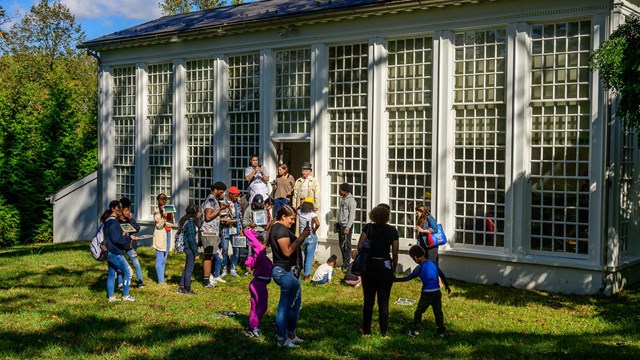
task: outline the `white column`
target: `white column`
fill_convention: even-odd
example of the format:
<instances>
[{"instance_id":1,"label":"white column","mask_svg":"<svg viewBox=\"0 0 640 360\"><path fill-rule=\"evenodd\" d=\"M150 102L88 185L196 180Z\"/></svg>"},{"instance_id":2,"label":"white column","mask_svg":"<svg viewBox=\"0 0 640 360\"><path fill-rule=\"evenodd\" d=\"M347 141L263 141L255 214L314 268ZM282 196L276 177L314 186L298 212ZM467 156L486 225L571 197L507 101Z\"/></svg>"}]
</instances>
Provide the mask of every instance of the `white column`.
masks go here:
<instances>
[{"instance_id":1,"label":"white column","mask_svg":"<svg viewBox=\"0 0 640 360\"><path fill-rule=\"evenodd\" d=\"M187 169L188 137L188 133L186 117L186 74L185 61L182 59L174 59L173 63L174 67L173 115L173 150L174 148L173 156L174 162L172 170L172 190L173 202L176 207L178 218L183 213L188 205L188 193L189 189L188 184L189 178Z\"/></svg>"},{"instance_id":2,"label":"white column","mask_svg":"<svg viewBox=\"0 0 640 360\"><path fill-rule=\"evenodd\" d=\"M98 179L100 180L98 190L100 194L98 204L98 216L107 207L112 197L115 197L115 178L114 163L113 124L112 120L113 98L113 77L111 73L112 69L108 66L102 66L99 73L98 84L98 100L100 104L98 118L99 145L98 149L99 169Z\"/></svg>"},{"instance_id":3,"label":"white column","mask_svg":"<svg viewBox=\"0 0 640 360\"><path fill-rule=\"evenodd\" d=\"M369 137L369 143L368 156L371 160L367 162L368 181L369 185L367 196L369 200L368 208L382 202L388 202L388 190L389 184L387 173L388 154L386 150L388 146L388 115L386 110L387 70L387 41L383 38L371 38L369 42L368 87L368 117L370 126Z\"/></svg>"},{"instance_id":4,"label":"white column","mask_svg":"<svg viewBox=\"0 0 640 360\"><path fill-rule=\"evenodd\" d=\"M321 221L321 227L318 234L328 234L327 224L325 220L330 212L331 200L331 178L329 174L330 165L329 161L330 129L328 109L328 91L329 83L328 74L329 70L328 59L329 55L327 46L323 44L313 44L311 48L311 74L310 95L311 99L310 150L310 160L315 168L314 175L318 180L321 188L320 207L318 216Z\"/></svg>"},{"instance_id":5,"label":"white column","mask_svg":"<svg viewBox=\"0 0 640 360\"><path fill-rule=\"evenodd\" d=\"M216 54L214 64L215 91L214 92L214 126L213 133L215 148L214 156L216 165L213 171L213 182L222 181L229 186L231 179L230 173L229 150L230 143L229 136L230 131L228 113L228 65L224 54Z\"/></svg>"},{"instance_id":6,"label":"white column","mask_svg":"<svg viewBox=\"0 0 640 360\"><path fill-rule=\"evenodd\" d=\"M261 77L260 88L260 142L259 155L263 161L263 165L268 169L271 181L275 180L277 173L277 168L278 164L277 157L277 150L275 144L270 140L276 131L275 114L275 54L273 50L269 49L265 49L260 51L260 73Z\"/></svg>"},{"instance_id":7,"label":"white column","mask_svg":"<svg viewBox=\"0 0 640 360\"><path fill-rule=\"evenodd\" d=\"M511 190L507 192L505 207L505 251L518 258L524 257L530 248L530 199L529 195L530 187L529 179L530 137L531 126L529 110L530 88L530 73L529 39L528 35L529 27L527 23L522 22L514 24L510 24L508 28L509 41L508 46L508 55L512 60L507 61L507 78L509 82L506 89L507 109L507 122L511 128L511 138L507 153L507 162L512 164L510 175Z\"/></svg>"},{"instance_id":8,"label":"white column","mask_svg":"<svg viewBox=\"0 0 640 360\"><path fill-rule=\"evenodd\" d=\"M149 124L147 119L148 91L147 65L139 62L136 66L136 147L135 185L134 190L136 195L136 199L139 219L152 219L152 214L149 209L151 205L149 200L150 184L148 154L149 140Z\"/></svg>"}]
</instances>

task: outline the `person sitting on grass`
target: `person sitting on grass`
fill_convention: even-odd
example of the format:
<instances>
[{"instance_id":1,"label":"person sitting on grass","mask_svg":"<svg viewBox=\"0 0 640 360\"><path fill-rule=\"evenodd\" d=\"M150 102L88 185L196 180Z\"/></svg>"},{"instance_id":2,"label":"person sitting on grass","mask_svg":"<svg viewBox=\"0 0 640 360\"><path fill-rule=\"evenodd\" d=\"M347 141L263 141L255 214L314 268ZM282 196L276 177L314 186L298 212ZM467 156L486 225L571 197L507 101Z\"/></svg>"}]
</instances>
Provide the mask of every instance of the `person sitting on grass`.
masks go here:
<instances>
[{"instance_id":1,"label":"person sitting on grass","mask_svg":"<svg viewBox=\"0 0 640 360\"><path fill-rule=\"evenodd\" d=\"M447 293L451 292L448 282L444 274L438 267L435 262L426 258L424 249L418 245L414 245L409 250L409 255L418 265L408 277L396 278L394 282L404 282L420 276L423 285L420 298L415 312L412 326L407 335L414 336L419 335L419 329L422 317L430 305L432 307L437 327L436 336L443 338L445 334L444 319L442 308L442 294L440 290L439 277L444 282Z\"/></svg>"},{"instance_id":2,"label":"person sitting on grass","mask_svg":"<svg viewBox=\"0 0 640 360\"><path fill-rule=\"evenodd\" d=\"M360 287L361 285L361 277L356 275L352 273L353 261L351 261L348 266L345 274L343 279L345 284L348 285L356 287ZM351 252L351 259L355 259L355 256L357 252L354 248Z\"/></svg>"},{"instance_id":3,"label":"person sitting on grass","mask_svg":"<svg viewBox=\"0 0 640 360\"><path fill-rule=\"evenodd\" d=\"M336 263L337 255L331 255L328 259L326 263L319 266L314 274L312 281L315 285L320 285L328 283L331 281Z\"/></svg>"}]
</instances>

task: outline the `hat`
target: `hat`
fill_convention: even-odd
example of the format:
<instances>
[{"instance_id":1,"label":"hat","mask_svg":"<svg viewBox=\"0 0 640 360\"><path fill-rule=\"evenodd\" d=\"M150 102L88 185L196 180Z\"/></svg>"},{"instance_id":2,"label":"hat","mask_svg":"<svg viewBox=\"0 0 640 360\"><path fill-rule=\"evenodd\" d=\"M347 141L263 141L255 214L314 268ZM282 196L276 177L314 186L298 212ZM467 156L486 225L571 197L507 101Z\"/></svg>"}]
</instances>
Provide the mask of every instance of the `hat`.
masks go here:
<instances>
[{"instance_id":1,"label":"hat","mask_svg":"<svg viewBox=\"0 0 640 360\"><path fill-rule=\"evenodd\" d=\"M304 197L303 203L309 203L313 204L314 202L312 198L310 197L306 197L305 199Z\"/></svg>"},{"instance_id":2,"label":"hat","mask_svg":"<svg viewBox=\"0 0 640 360\"><path fill-rule=\"evenodd\" d=\"M240 194L240 190L235 186L231 186L228 190L228 193L231 194Z\"/></svg>"},{"instance_id":3,"label":"hat","mask_svg":"<svg viewBox=\"0 0 640 360\"><path fill-rule=\"evenodd\" d=\"M262 195L260 194L256 194L253 198L252 202L251 204L252 208L263 208L264 206L264 200Z\"/></svg>"},{"instance_id":4,"label":"hat","mask_svg":"<svg viewBox=\"0 0 640 360\"><path fill-rule=\"evenodd\" d=\"M308 169L312 170L312 164L309 162L303 162L302 167L300 168L304 169Z\"/></svg>"}]
</instances>

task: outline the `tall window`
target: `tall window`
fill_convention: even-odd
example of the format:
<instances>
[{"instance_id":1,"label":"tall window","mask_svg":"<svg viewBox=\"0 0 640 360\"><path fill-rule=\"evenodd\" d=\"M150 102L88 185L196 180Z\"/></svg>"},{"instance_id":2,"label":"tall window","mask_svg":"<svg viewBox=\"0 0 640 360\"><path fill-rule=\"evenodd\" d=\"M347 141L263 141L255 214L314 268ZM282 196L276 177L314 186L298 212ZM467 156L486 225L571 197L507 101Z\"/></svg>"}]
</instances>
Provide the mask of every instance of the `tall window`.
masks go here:
<instances>
[{"instance_id":1,"label":"tall window","mask_svg":"<svg viewBox=\"0 0 640 360\"><path fill-rule=\"evenodd\" d=\"M357 204L356 221L354 228L354 233L359 233L361 229L361 224L367 221L367 159L368 137L367 99L368 77L368 44L362 44L333 46L329 48L329 103L328 110L330 118L330 131L329 138L330 162L329 173L331 180L331 211L336 219L340 200L338 193L339 184L346 182L351 185L353 194Z\"/></svg>"},{"instance_id":2,"label":"tall window","mask_svg":"<svg viewBox=\"0 0 640 360\"><path fill-rule=\"evenodd\" d=\"M292 50L276 51L276 120L277 132L281 134L309 134L310 130L310 100L311 58L309 49L296 49Z\"/></svg>"},{"instance_id":3,"label":"tall window","mask_svg":"<svg viewBox=\"0 0 640 360\"><path fill-rule=\"evenodd\" d=\"M505 83L506 29L488 29L456 33L454 43L455 51L454 98L455 124L455 160L454 173L456 181L455 212L456 242L462 244L496 247L504 247L505 183L506 140L506 111L504 91Z\"/></svg>"},{"instance_id":4,"label":"tall window","mask_svg":"<svg viewBox=\"0 0 640 360\"><path fill-rule=\"evenodd\" d=\"M590 129L589 70L588 65L591 43L591 25L589 21L536 25L531 27L531 156L531 250L578 255L583 257L588 254L589 224L589 193L590 175L589 171Z\"/></svg>"},{"instance_id":5,"label":"tall window","mask_svg":"<svg viewBox=\"0 0 640 360\"><path fill-rule=\"evenodd\" d=\"M248 185L244 177L244 170L249 164L249 159L252 154L257 153L260 147L260 58L259 53L229 57L228 61L229 69L229 97L228 110L230 125L230 165L232 184L242 189L246 189Z\"/></svg>"},{"instance_id":6,"label":"tall window","mask_svg":"<svg viewBox=\"0 0 640 360\"><path fill-rule=\"evenodd\" d=\"M148 70L148 113L147 118L149 129L149 153L150 199L150 212L153 213L157 205L157 195L164 192L170 200L172 196L173 134L173 66L170 62L165 64L149 65Z\"/></svg>"},{"instance_id":7,"label":"tall window","mask_svg":"<svg viewBox=\"0 0 640 360\"><path fill-rule=\"evenodd\" d=\"M113 106L112 117L114 124L114 141L115 145L114 152L115 153L114 164L116 192L116 198L128 197L132 203L132 211L135 211L134 172L135 168L136 134L136 69L133 65L126 67L118 67L113 69Z\"/></svg>"},{"instance_id":8,"label":"tall window","mask_svg":"<svg viewBox=\"0 0 640 360\"><path fill-rule=\"evenodd\" d=\"M186 61L186 114L188 141L187 168L189 176L189 203L199 204L210 192L210 186L213 180L214 155L213 132L214 77L213 60L203 59L203 60Z\"/></svg>"},{"instance_id":9,"label":"tall window","mask_svg":"<svg viewBox=\"0 0 640 360\"><path fill-rule=\"evenodd\" d=\"M431 193L432 136L432 37L420 37L407 39L388 41L388 62L387 107L389 118L388 174L389 178L389 202L396 215L395 224L401 238L414 239L414 207L423 201L426 192Z\"/></svg>"}]
</instances>

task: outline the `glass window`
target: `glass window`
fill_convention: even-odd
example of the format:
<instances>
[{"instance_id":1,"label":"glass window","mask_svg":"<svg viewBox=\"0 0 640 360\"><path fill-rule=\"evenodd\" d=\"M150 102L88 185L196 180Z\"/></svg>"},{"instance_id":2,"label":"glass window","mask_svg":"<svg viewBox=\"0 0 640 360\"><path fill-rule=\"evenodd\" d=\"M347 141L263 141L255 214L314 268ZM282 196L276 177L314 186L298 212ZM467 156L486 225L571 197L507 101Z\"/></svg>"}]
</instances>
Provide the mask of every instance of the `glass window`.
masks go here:
<instances>
[{"instance_id":1,"label":"glass window","mask_svg":"<svg viewBox=\"0 0 640 360\"><path fill-rule=\"evenodd\" d=\"M311 53L309 49L296 49L292 50L276 51L276 121L277 132L281 134L309 134L310 130L310 90L311 68Z\"/></svg>"},{"instance_id":2,"label":"glass window","mask_svg":"<svg viewBox=\"0 0 640 360\"><path fill-rule=\"evenodd\" d=\"M129 198L132 202L131 211L135 212L135 194L134 189L135 181L134 172L135 174L136 132L136 68L132 66L114 68L112 72L113 80L113 101L112 118L114 125L114 151L115 155L114 162L114 166L116 186L116 198L119 199L123 197Z\"/></svg>"}]
</instances>

